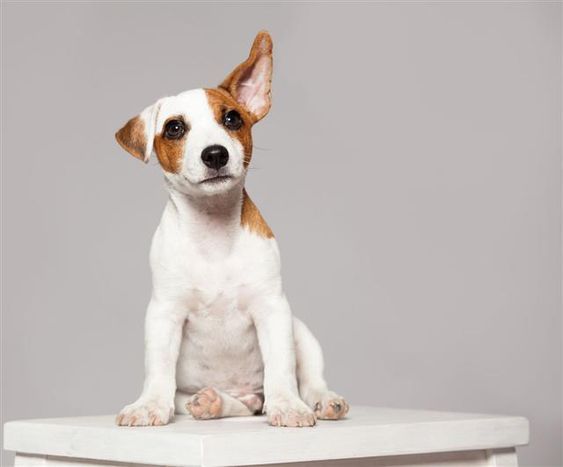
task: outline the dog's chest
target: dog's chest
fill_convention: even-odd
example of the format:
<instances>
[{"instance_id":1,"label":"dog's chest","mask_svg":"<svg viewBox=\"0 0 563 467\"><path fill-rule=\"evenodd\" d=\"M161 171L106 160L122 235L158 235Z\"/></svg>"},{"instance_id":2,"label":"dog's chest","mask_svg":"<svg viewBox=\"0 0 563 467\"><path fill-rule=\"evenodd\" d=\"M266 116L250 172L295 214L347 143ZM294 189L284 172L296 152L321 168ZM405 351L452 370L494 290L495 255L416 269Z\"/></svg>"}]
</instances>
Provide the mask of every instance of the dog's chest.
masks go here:
<instances>
[{"instance_id":1,"label":"dog's chest","mask_svg":"<svg viewBox=\"0 0 563 467\"><path fill-rule=\"evenodd\" d=\"M175 226L165 222L156 233L151 254L154 287L162 293L181 300L192 313L203 316L217 317L236 309L244 311L258 295L265 293L265 288L279 286L279 255L275 240L261 238L248 232L242 231L235 232L233 236L206 234L196 236L187 234Z\"/></svg>"},{"instance_id":2,"label":"dog's chest","mask_svg":"<svg viewBox=\"0 0 563 467\"><path fill-rule=\"evenodd\" d=\"M261 391L263 376L263 365L255 328L248 312L238 306L238 296L225 293L216 297L204 306L189 312L184 328L182 344L178 362L177 381L178 387L189 393L195 392L203 387L210 386L223 390L234 395L242 395Z\"/></svg>"},{"instance_id":3,"label":"dog's chest","mask_svg":"<svg viewBox=\"0 0 563 467\"><path fill-rule=\"evenodd\" d=\"M211 319L219 319L226 322L236 322L252 301L260 292L260 283L267 274L262 272L254 265L253 252L248 254L236 253L229 257L223 259L211 258L193 252L175 258L179 262L170 268L170 286L173 287L172 294L181 294L192 318Z\"/></svg>"},{"instance_id":4,"label":"dog's chest","mask_svg":"<svg viewBox=\"0 0 563 467\"><path fill-rule=\"evenodd\" d=\"M251 316L252 307L261 301L261 297L278 292L281 286L279 270L279 254L275 240L258 236L237 226L233 231L214 229L212 225L204 229L191 229L189 223L166 213L155 236L151 253L154 286L160 296L170 297L177 303L181 304L186 313L186 318L177 369L177 383L179 388L190 393L208 385L235 394L247 394L261 391L263 379L263 364L255 328Z\"/></svg>"},{"instance_id":5,"label":"dog's chest","mask_svg":"<svg viewBox=\"0 0 563 467\"><path fill-rule=\"evenodd\" d=\"M213 278L213 282L199 281L188 273L193 285L189 287L186 296L188 300L188 312L184 332L184 338L192 358L196 357L198 368L204 371L207 367L219 370L218 365L224 371L230 368L238 368L238 374L251 360L254 371L256 365L255 358L252 354L258 352L256 333L249 309L258 290L254 284L246 282L243 266L234 261L227 261L216 264L202 262L200 271L204 271L207 278Z\"/></svg>"}]
</instances>

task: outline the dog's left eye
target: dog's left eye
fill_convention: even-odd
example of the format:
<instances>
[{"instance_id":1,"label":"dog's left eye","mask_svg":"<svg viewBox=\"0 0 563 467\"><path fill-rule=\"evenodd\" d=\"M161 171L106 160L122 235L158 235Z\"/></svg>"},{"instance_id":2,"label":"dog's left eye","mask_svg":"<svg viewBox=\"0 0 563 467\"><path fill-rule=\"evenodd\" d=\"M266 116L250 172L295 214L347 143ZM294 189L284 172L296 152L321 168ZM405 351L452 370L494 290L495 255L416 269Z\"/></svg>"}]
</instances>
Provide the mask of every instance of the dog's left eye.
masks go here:
<instances>
[{"instance_id":1,"label":"dog's left eye","mask_svg":"<svg viewBox=\"0 0 563 467\"><path fill-rule=\"evenodd\" d=\"M240 129L243 123L242 119L239 113L235 110L231 110L226 112L223 118L223 122L224 126L231 130L236 130Z\"/></svg>"},{"instance_id":2,"label":"dog's left eye","mask_svg":"<svg viewBox=\"0 0 563 467\"><path fill-rule=\"evenodd\" d=\"M180 120L172 120L166 123L165 128L164 134L167 139L179 139L184 135L185 131L185 123Z\"/></svg>"}]
</instances>

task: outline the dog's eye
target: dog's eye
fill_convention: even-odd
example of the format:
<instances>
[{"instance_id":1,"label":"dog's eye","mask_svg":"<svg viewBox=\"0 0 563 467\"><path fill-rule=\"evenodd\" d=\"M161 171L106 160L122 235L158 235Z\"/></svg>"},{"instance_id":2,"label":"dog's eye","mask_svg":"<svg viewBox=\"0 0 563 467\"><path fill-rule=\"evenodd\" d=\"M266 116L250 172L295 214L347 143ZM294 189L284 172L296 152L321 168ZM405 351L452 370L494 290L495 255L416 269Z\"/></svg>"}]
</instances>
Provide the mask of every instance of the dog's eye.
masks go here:
<instances>
[{"instance_id":1,"label":"dog's eye","mask_svg":"<svg viewBox=\"0 0 563 467\"><path fill-rule=\"evenodd\" d=\"M166 123L165 128L164 134L167 139L179 139L184 135L185 131L185 123L180 120L172 120Z\"/></svg>"},{"instance_id":2,"label":"dog's eye","mask_svg":"<svg viewBox=\"0 0 563 467\"><path fill-rule=\"evenodd\" d=\"M236 130L240 129L243 123L242 119L239 113L235 110L231 110L226 112L223 118L223 122L224 126L230 130Z\"/></svg>"}]
</instances>

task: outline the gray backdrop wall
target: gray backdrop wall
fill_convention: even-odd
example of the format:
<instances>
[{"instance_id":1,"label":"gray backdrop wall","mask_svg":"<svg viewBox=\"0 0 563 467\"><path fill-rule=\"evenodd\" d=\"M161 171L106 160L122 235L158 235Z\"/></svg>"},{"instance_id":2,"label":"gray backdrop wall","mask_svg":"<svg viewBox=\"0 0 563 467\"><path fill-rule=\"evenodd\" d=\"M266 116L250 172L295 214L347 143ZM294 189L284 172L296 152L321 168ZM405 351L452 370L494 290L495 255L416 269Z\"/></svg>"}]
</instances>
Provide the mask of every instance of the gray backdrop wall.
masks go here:
<instances>
[{"instance_id":1,"label":"gray backdrop wall","mask_svg":"<svg viewBox=\"0 0 563 467\"><path fill-rule=\"evenodd\" d=\"M275 231L282 250L285 285L295 313L311 326L324 345L329 382L356 404L514 414L530 417L532 433L531 445L521 450L522 465L561 465L561 310L560 303L561 3L356 4L254 5L245 4L9 3L3 10L3 330L3 419L114 413L138 395L143 377L143 315L150 291L148 247L166 198L157 163L147 167L125 154L112 139L122 122L161 96L219 82L246 54L256 31L269 28L275 40L274 106L269 117L256 128L254 168L249 174L248 189ZM12 457L5 452L1 465L9 465Z\"/></svg>"}]
</instances>

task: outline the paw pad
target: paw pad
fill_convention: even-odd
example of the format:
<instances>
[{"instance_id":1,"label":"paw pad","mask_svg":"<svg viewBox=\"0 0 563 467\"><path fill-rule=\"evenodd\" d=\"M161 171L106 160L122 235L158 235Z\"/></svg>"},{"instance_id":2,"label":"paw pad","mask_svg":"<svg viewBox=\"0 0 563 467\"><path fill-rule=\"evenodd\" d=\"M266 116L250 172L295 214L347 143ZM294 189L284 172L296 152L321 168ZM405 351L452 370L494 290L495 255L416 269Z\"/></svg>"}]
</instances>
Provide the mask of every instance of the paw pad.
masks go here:
<instances>
[{"instance_id":1,"label":"paw pad","mask_svg":"<svg viewBox=\"0 0 563 467\"><path fill-rule=\"evenodd\" d=\"M343 398L337 397L335 398L327 399L316 403L314 407L314 411L317 417L317 418L325 420L337 420L345 417L349 410L349 406Z\"/></svg>"},{"instance_id":2,"label":"paw pad","mask_svg":"<svg viewBox=\"0 0 563 467\"><path fill-rule=\"evenodd\" d=\"M220 395L212 388L204 388L194 395L192 397L186 405L187 409L195 419L211 419L220 417L222 406L222 400Z\"/></svg>"}]
</instances>

